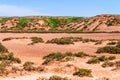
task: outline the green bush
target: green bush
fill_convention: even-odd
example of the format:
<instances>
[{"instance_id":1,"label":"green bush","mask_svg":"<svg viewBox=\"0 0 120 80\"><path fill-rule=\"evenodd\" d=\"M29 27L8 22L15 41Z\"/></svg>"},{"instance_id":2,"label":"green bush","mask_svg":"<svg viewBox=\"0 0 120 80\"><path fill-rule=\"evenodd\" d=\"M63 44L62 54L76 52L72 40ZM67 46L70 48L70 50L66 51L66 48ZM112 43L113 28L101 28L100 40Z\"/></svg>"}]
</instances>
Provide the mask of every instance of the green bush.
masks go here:
<instances>
[{"instance_id":1,"label":"green bush","mask_svg":"<svg viewBox=\"0 0 120 80\"><path fill-rule=\"evenodd\" d=\"M101 66L105 68L106 67L113 67L114 66L114 62L111 62L107 61L105 62L101 65Z\"/></svg>"},{"instance_id":2,"label":"green bush","mask_svg":"<svg viewBox=\"0 0 120 80\"><path fill-rule=\"evenodd\" d=\"M76 75L82 77L87 76L91 76L91 72L93 72L89 69L79 69L79 70L73 73L73 75Z\"/></svg>"},{"instance_id":3,"label":"green bush","mask_svg":"<svg viewBox=\"0 0 120 80\"><path fill-rule=\"evenodd\" d=\"M28 61L24 63L23 66L26 71L35 71L36 68L32 65L35 63Z\"/></svg>"},{"instance_id":4,"label":"green bush","mask_svg":"<svg viewBox=\"0 0 120 80\"><path fill-rule=\"evenodd\" d=\"M34 64L33 62L28 61L24 63L23 66L30 66Z\"/></svg>"},{"instance_id":5,"label":"green bush","mask_svg":"<svg viewBox=\"0 0 120 80\"><path fill-rule=\"evenodd\" d=\"M20 18L19 24L21 28L22 27L25 28L23 27L27 26L29 20L26 18Z\"/></svg>"},{"instance_id":6,"label":"green bush","mask_svg":"<svg viewBox=\"0 0 120 80\"><path fill-rule=\"evenodd\" d=\"M98 49L96 53L106 53L104 52L108 53L119 54L120 52L120 48L112 46L105 46L103 47Z\"/></svg>"},{"instance_id":7,"label":"green bush","mask_svg":"<svg viewBox=\"0 0 120 80\"><path fill-rule=\"evenodd\" d=\"M100 63L100 60L97 58L93 58L89 59L87 63L89 64L93 64Z\"/></svg>"},{"instance_id":8,"label":"green bush","mask_svg":"<svg viewBox=\"0 0 120 80\"><path fill-rule=\"evenodd\" d=\"M8 52L8 49L0 43L0 53L4 53Z\"/></svg>"},{"instance_id":9,"label":"green bush","mask_svg":"<svg viewBox=\"0 0 120 80\"><path fill-rule=\"evenodd\" d=\"M46 56L43 57L43 59L55 59L59 60L65 57L64 54L63 54L59 52L55 53L51 53Z\"/></svg>"},{"instance_id":10,"label":"green bush","mask_svg":"<svg viewBox=\"0 0 120 80\"><path fill-rule=\"evenodd\" d=\"M106 61L108 58L105 56L100 56L99 58L98 56L98 60L102 61Z\"/></svg>"},{"instance_id":11,"label":"green bush","mask_svg":"<svg viewBox=\"0 0 120 80\"><path fill-rule=\"evenodd\" d=\"M32 43L31 44L39 43L40 42L44 42L42 38L36 37L31 37Z\"/></svg>"},{"instance_id":12,"label":"green bush","mask_svg":"<svg viewBox=\"0 0 120 80\"><path fill-rule=\"evenodd\" d=\"M57 39L59 38L57 38L50 40L47 41L47 43L51 43L62 44L73 44L72 40L69 38L64 38L66 37L62 38Z\"/></svg>"},{"instance_id":13,"label":"green bush","mask_svg":"<svg viewBox=\"0 0 120 80\"><path fill-rule=\"evenodd\" d=\"M87 56L89 55L83 52L77 52L79 53L75 53L74 56L78 57L82 57Z\"/></svg>"},{"instance_id":14,"label":"green bush","mask_svg":"<svg viewBox=\"0 0 120 80\"><path fill-rule=\"evenodd\" d=\"M108 58L109 60L113 60L117 58L114 56L109 56Z\"/></svg>"},{"instance_id":15,"label":"green bush","mask_svg":"<svg viewBox=\"0 0 120 80\"><path fill-rule=\"evenodd\" d=\"M57 27L59 22L58 19L54 18L51 17L51 18L46 19L47 23L53 28Z\"/></svg>"}]
</instances>

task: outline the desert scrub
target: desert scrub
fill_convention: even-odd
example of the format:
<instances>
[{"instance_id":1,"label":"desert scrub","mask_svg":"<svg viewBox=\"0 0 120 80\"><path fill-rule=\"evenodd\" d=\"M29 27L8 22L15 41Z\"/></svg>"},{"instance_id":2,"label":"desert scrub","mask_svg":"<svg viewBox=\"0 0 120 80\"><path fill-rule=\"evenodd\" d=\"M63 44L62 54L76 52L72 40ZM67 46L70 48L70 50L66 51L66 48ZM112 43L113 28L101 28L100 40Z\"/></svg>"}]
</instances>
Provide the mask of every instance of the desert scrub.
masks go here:
<instances>
[{"instance_id":1,"label":"desert scrub","mask_svg":"<svg viewBox=\"0 0 120 80\"><path fill-rule=\"evenodd\" d=\"M92 76L91 72L93 72L89 69L81 69L83 68L79 69L79 70L74 72L73 75L76 75L82 77L87 76L88 77Z\"/></svg>"},{"instance_id":2,"label":"desert scrub","mask_svg":"<svg viewBox=\"0 0 120 80\"><path fill-rule=\"evenodd\" d=\"M55 75L52 76L48 78L50 79L44 78L39 78L36 80L72 80L67 78L68 77L63 77Z\"/></svg>"},{"instance_id":3,"label":"desert scrub","mask_svg":"<svg viewBox=\"0 0 120 80\"><path fill-rule=\"evenodd\" d=\"M89 55L83 52L77 52L79 53L75 53L74 56L78 57L82 57L89 56Z\"/></svg>"},{"instance_id":4,"label":"desert scrub","mask_svg":"<svg viewBox=\"0 0 120 80\"><path fill-rule=\"evenodd\" d=\"M74 42L78 42L82 41L83 43L90 42L96 42L98 40L90 39L84 39L81 37L64 37L60 38L55 38L51 40L49 40L45 43L50 43L63 44L74 44Z\"/></svg>"},{"instance_id":5,"label":"desert scrub","mask_svg":"<svg viewBox=\"0 0 120 80\"><path fill-rule=\"evenodd\" d=\"M32 41L31 45L35 44L36 43L44 42L42 38L38 37L31 37L31 41Z\"/></svg>"},{"instance_id":6,"label":"desert scrub","mask_svg":"<svg viewBox=\"0 0 120 80\"><path fill-rule=\"evenodd\" d=\"M27 71L35 71L36 68L32 65L35 63L28 61L23 64L23 68Z\"/></svg>"},{"instance_id":7,"label":"desert scrub","mask_svg":"<svg viewBox=\"0 0 120 80\"><path fill-rule=\"evenodd\" d=\"M106 67L113 67L114 66L114 62L113 62L108 61L104 62L101 66L105 68Z\"/></svg>"},{"instance_id":8,"label":"desert scrub","mask_svg":"<svg viewBox=\"0 0 120 80\"><path fill-rule=\"evenodd\" d=\"M100 60L99 59L95 57L96 58L92 58L87 61L88 64L95 64L100 63Z\"/></svg>"},{"instance_id":9,"label":"desert scrub","mask_svg":"<svg viewBox=\"0 0 120 80\"><path fill-rule=\"evenodd\" d=\"M8 51L8 49L0 43L0 53L7 53Z\"/></svg>"},{"instance_id":10,"label":"desert scrub","mask_svg":"<svg viewBox=\"0 0 120 80\"><path fill-rule=\"evenodd\" d=\"M87 63L90 64L94 64L99 63L104 61L108 61L116 59L116 57L115 56L111 56L107 57L103 55L103 56L98 57L94 57L88 60Z\"/></svg>"},{"instance_id":11,"label":"desert scrub","mask_svg":"<svg viewBox=\"0 0 120 80\"><path fill-rule=\"evenodd\" d=\"M3 60L1 61L5 60L10 61L12 64L12 62L17 63L21 63L21 60L18 58L13 56L15 55L12 53L4 54L6 53L1 53L0 56L0 60Z\"/></svg>"},{"instance_id":12,"label":"desert scrub","mask_svg":"<svg viewBox=\"0 0 120 80\"><path fill-rule=\"evenodd\" d=\"M50 43L63 44L73 44L72 40L69 38L64 38L66 37L62 38L57 38L50 40L49 40L45 43Z\"/></svg>"},{"instance_id":13,"label":"desert scrub","mask_svg":"<svg viewBox=\"0 0 120 80\"><path fill-rule=\"evenodd\" d=\"M115 54L119 54L120 52L120 48L113 46L105 46L100 48L95 52L98 53L108 53Z\"/></svg>"},{"instance_id":14,"label":"desert scrub","mask_svg":"<svg viewBox=\"0 0 120 80\"><path fill-rule=\"evenodd\" d=\"M8 41L12 39L11 37L7 37L9 38L5 38L1 41Z\"/></svg>"},{"instance_id":15,"label":"desert scrub","mask_svg":"<svg viewBox=\"0 0 120 80\"><path fill-rule=\"evenodd\" d=\"M120 48L120 41L118 41L116 47Z\"/></svg>"}]
</instances>

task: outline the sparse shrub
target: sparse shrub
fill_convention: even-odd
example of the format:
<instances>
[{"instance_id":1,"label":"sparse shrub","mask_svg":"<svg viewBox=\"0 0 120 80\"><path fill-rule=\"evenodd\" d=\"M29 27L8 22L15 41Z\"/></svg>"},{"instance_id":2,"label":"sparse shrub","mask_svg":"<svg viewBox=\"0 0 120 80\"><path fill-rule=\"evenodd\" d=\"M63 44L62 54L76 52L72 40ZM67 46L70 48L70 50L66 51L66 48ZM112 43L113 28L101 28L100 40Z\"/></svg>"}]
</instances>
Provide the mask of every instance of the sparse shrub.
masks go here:
<instances>
[{"instance_id":1,"label":"sparse shrub","mask_svg":"<svg viewBox=\"0 0 120 80\"><path fill-rule=\"evenodd\" d=\"M23 66L29 66L35 64L32 62L28 61L24 63Z\"/></svg>"},{"instance_id":2,"label":"sparse shrub","mask_svg":"<svg viewBox=\"0 0 120 80\"><path fill-rule=\"evenodd\" d=\"M73 44L72 40L69 38L64 38L66 37L62 38L57 39L59 38L57 38L50 40L47 41L47 43L51 43L62 44Z\"/></svg>"},{"instance_id":3,"label":"sparse shrub","mask_svg":"<svg viewBox=\"0 0 120 80\"><path fill-rule=\"evenodd\" d=\"M12 39L11 37L7 38L5 38L1 41L8 41Z\"/></svg>"},{"instance_id":4,"label":"sparse shrub","mask_svg":"<svg viewBox=\"0 0 120 80\"><path fill-rule=\"evenodd\" d=\"M101 66L105 68L106 67L110 67L114 66L114 62L111 62L107 61L105 62L104 62Z\"/></svg>"},{"instance_id":5,"label":"sparse shrub","mask_svg":"<svg viewBox=\"0 0 120 80\"><path fill-rule=\"evenodd\" d=\"M67 78L63 78L59 76L55 75L52 76L48 79L51 80L69 80Z\"/></svg>"},{"instance_id":6,"label":"sparse shrub","mask_svg":"<svg viewBox=\"0 0 120 80\"><path fill-rule=\"evenodd\" d=\"M81 77L88 76L92 76L91 73L92 71L89 69L79 69L79 70L73 73L73 75L76 75Z\"/></svg>"},{"instance_id":7,"label":"sparse shrub","mask_svg":"<svg viewBox=\"0 0 120 80\"><path fill-rule=\"evenodd\" d=\"M14 62L19 63L21 63L21 60L18 58L14 58Z\"/></svg>"},{"instance_id":8,"label":"sparse shrub","mask_svg":"<svg viewBox=\"0 0 120 80\"><path fill-rule=\"evenodd\" d=\"M65 56L73 56L72 52L67 52L66 51Z\"/></svg>"},{"instance_id":9,"label":"sparse shrub","mask_svg":"<svg viewBox=\"0 0 120 80\"><path fill-rule=\"evenodd\" d=\"M103 47L98 49L96 53L104 53L104 52L108 53L119 54L120 52L120 48L112 46L105 46Z\"/></svg>"},{"instance_id":10,"label":"sparse shrub","mask_svg":"<svg viewBox=\"0 0 120 80\"><path fill-rule=\"evenodd\" d=\"M101 56L97 58L101 61L106 61L108 58L105 56Z\"/></svg>"},{"instance_id":11,"label":"sparse shrub","mask_svg":"<svg viewBox=\"0 0 120 80\"><path fill-rule=\"evenodd\" d=\"M31 37L32 41L31 45L32 44L39 43L40 42L44 42L42 38L36 37Z\"/></svg>"},{"instance_id":12,"label":"sparse shrub","mask_svg":"<svg viewBox=\"0 0 120 80\"><path fill-rule=\"evenodd\" d=\"M35 71L35 67L31 65L35 64L32 62L27 61L27 62L24 63L23 66L26 71Z\"/></svg>"},{"instance_id":13,"label":"sparse shrub","mask_svg":"<svg viewBox=\"0 0 120 80\"><path fill-rule=\"evenodd\" d=\"M93 64L100 63L100 60L97 58L93 58L89 59L87 63L89 64Z\"/></svg>"},{"instance_id":14,"label":"sparse shrub","mask_svg":"<svg viewBox=\"0 0 120 80\"><path fill-rule=\"evenodd\" d=\"M48 54L48 55L43 57L43 59L46 59L48 58L51 59L49 58L53 59L57 59L58 60L64 58L64 54L63 54L59 52L55 53Z\"/></svg>"},{"instance_id":15,"label":"sparse shrub","mask_svg":"<svg viewBox=\"0 0 120 80\"><path fill-rule=\"evenodd\" d=\"M52 59L48 58L47 59L46 58L42 64L43 65L45 65L49 63Z\"/></svg>"},{"instance_id":16,"label":"sparse shrub","mask_svg":"<svg viewBox=\"0 0 120 80\"><path fill-rule=\"evenodd\" d=\"M117 58L114 56L109 56L108 58L109 60L113 60Z\"/></svg>"},{"instance_id":17,"label":"sparse shrub","mask_svg":"<svg viewBox=\"0 0 120 80\"><path fill-rule=\"evenodd\" d=\"M75 53L74 56L78 57L82 57L87 56L89 55L83 52L77 52L79 53Z\"/></svg>"},{"instance_id":18,"label":"sparse shrub","mask_svg":"<svg viewBox=\"0 0 120 80\"><path fill-rule=\"evenodd\" d=\"M8 49L0 43L0 53L7 53L8 51Z\"/></svg>"}]
</instances>

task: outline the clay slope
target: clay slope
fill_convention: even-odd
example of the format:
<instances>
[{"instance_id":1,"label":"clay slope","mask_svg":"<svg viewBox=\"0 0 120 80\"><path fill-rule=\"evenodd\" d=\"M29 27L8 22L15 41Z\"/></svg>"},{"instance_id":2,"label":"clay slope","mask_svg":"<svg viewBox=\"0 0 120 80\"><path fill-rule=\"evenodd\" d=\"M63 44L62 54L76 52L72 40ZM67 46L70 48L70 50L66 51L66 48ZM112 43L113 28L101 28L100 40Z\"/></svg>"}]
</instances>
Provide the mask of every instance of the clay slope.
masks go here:
<instances>
[{"instance_id":1,"label":"clay slope","mask_svg":"<svg viewBox=\"0 0 120 80\"><path fill-rule=\"evenodd\" d=\"M37 31L38 30L46 30L44 31L53 30L60 30L64 31L65 30L74 31L78 30L79 31L83 31L87 32L85 31L100 32L98 31L103 32L105 32L120 31L120 16L118 15L113 15L106 14L102 15L98 15L93 17L88 18L82 17L65 17L61 16L57 17L45 16L35 16L19 17L4 17L0 18L0 30L6 30L11 31L18 30L22 30L26 31L31 30Z\"/></svg>"},{"instance_id":2,"label":"clay slope","mask_svg":"<svg viewBox=\"0 0 120 80\"><path fill-rule=\"evenodd\" d=\"M108 15L96 15L98 16L88 18L81 22L75 22L64 25L66 26L59 27L56 29L61 30L74 30L89 31L97 31L95 32L100 31L108 32L115 31L120 31L120 16L118 15L110 15L106 14Z\"/></svg>"}]
</instances>

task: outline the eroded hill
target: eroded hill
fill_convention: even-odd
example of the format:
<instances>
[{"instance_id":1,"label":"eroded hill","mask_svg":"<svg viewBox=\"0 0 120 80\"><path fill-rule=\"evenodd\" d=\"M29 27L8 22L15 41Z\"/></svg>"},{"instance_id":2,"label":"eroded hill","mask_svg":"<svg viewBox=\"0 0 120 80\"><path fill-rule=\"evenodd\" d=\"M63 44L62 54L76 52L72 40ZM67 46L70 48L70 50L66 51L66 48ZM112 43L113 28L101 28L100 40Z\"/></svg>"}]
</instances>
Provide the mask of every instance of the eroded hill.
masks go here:
<instances>
[{"instance_id":1,"label":"eroded hill","mask_svg":"<svg viewBox=\"0 0 120 80\"><path fill-rule=\"evenodd\" d=\"M52 30L63 31L81 31L90 32L88 31L93 32L105 32L120 31L120 16L118 15L113 15L106 14L102 15L98 15L93 17L88 18L84 17L65 17L61 16L57 17L43 16L35 16L19 17L4 17L0 18L0 30L3 31L40 31L38 30L43 31L48 31Z\"/></svg>"}]
</instances>

